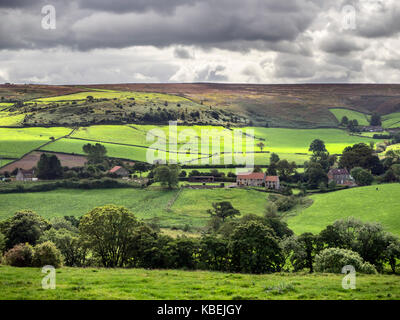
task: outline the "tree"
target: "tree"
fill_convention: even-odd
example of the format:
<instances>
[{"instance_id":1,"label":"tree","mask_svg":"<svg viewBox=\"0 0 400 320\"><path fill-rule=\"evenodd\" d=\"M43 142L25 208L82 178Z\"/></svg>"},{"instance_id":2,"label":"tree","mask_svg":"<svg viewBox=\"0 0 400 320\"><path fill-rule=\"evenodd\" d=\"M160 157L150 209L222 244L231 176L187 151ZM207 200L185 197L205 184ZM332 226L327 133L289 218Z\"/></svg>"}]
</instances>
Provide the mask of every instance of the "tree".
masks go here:
<instances>
[{"instance_id":1,"label":"tree","mask_svg":"<svg viewBox=\"0 0 400 320\"><path fill-rule=\"evenodd\" d=\"M315 139L315 141L314 139L310 145L309 150L309 151L314 152L325 152L327 151L325 145L323 141L319 139Z\"/></svg>"},{"instance_id":2,"label":"tree","mask_svg":"<svg viewBox=\"0 0 400 320\"><path fill-rule=\"evenodd\" d=\"M354 178L356 183L360 186L364 186L371 185L373 181L373 177L371 173L364 169L360 167L356 167L352 169L350 173L353 178Z\"/></svg>"},{"instance_id":3,"label":"tree","mask_svg":"<svg viewBox=\"0 0 400 320\"><path fill-rule=\"evenodd\" d=\"M284 160L280 160L276 165L277 167L277 171L280 177L282 177L283 180L287 179L294 171L297 167L296 163L294 162L289 163L285 158Z\"/></svg>"},{"instance_id":4,"label":"tree","mask_svg":"<svg viewBox=\"0 0 400 320\"><path fill-rule=\"evenodd\" d=\"M275 164L279 162L280 160L279 155L275 153L272 153L270 157L270 165L274 163Z\"/></svg>"},{"instance_id":5,"label":"tree","mask_svg":"<svg viewBox=\"0 0 400 320\"><path fill-rule=\"evenodd\" d=\"M200 267L209 270L226 271L228 267L228 244L226 239L218 237L214 235L206 235L201 238L200 243L199 257Z\"/></svg>"},{"instance_id":6,"label":"tree","mask_svg":"<svg viewBox=\"0 0 400 320\"><path fill-rule=\"evenodd\" d=\"M236 215L240 215L240 211L234 208L230 202L226 201L221 201L223 202L212 203L213 210L208 210L208 212L212 217L216 217L222 220L222 222L225 222L225 219L235 217Z\"/></svg>"},{"instance_id":7,"label":"tree","mask_svg":"<svg viewBox=\"0 0 400 320\"><path fill-rule=\"evenodd\" d=\"M61 266L63 262L61 253L53 242L48 241L37 245L34 248L34 253L32 261L33 266L38 267L42 267L46 265L51 265L57 268Z\"/></svg>"},{"instance_id":8,"label":"tree","mask_svg":"<svg viewBox=\"0 0 400 320\"><path fill-rule=\"evenodd\" d=\"M298 271L308 267L310 273L314 272L313 271L313 264L314 258L318 250L317 237L310 233L304 233L299 236L294 236L286 238L283 242L282 246L286 256L292 264L294 271Z\"/></svg>"},{"instance_id":9,"label":"tree","mask_svg":"<svg viewBox=\"0 0 400 320\"><path fill-rule=\"evenodd\" d=\"M133 167L133 170L138 172L140 173L140 177L142 177L142 173L150 170L150 165L146 163L142 162L136 162Z\"/></svg>"},{"instance_id":10,"label":"tree","mask_svg":"<svg viewBox=\"0 0 400 320\"><path fill-rule=\"evenodd\" d=\"M345 168L349 171L355 167L360 167L364 169L371 170L371 174L379 174L383 173L383 166L380 162L379 158L375 155L373 150L369 146L364 143L360 143L345 148L339 161L339 167Z\"/></svg>"},{"instance_id":11,"label":"tree","mask_svg":"<svg viewBox=\"0 0 400 320\"><path fill-rule=\"evenodd\" d=\"M246 223L238 225L234 230L229 239L228 247L231 258L231 270L234 272L257 273L275 272L280 271L284 262L282 251L277 240L273 235L272 230L258 222L251 221Z\"/></svg>"},{"instance_id":12,"label":"tree","mask_svg":"<svg viewBox=\"0 0 400 320\"><path fill-rule=\"evenodd\" d=\"M41 179L50 180L61 178L62 178L63 174L63 170L60 162L56 155L48 155L43 153L40 158L40 159L37 164L38 172L37 176Z\"/></svg>"},{"instance_id":13,"label":"tree","mask_svg":"<svg viewBox=\"0 0 400 320\"><path fill-rule=\"evenodd\" d=\"M322 168L321 164L313 162L309 162L307 166L305 173L305 177L307 180L307 184L309 188L314 189L318 188L323 182L326 185L328 181L328 177L325 170Z\"/></svg>"},{"instance_id":14,"label":"tree","mask_svg":"<svg viewBox=\"0 0 400 320\"><path fill-rule=\"evenodd\" d=\"M265 144L263 142L259 142L258 144L257 142L257 145L260 149L262 153L264 146L265 148Z\"/></svg>"},{"instance_id":15,"label":"tree","mask_svg":"<svg viewBox=\"0 0 400 320\"><path fill-rule=\"evenodd\" d=\"M348 122L349 120L347 116L343 116L341 120L341 125L346 126L348 125Z\"/></svg>"},{"instance_id":16,"label":"tree","mask_svg":"<svg viewBox=\"0 0 400 320\"><path fill-rule=\"evenodd\" d=\"M106 148L101 144L97 143L94 145L90 144L85 144L82 148L85 154L87 154L88 163L91 164L98 164L104 162L107 152Z\"/></svg>"},{"instance_id":17,"label":"tree","mask_svg":"<svg viewBox=\"0 0 400 320\"><path fill-rule=\"evenodd\" d=\"M381 116L379 114L375 113L371 116L370 123L370 125L373 126L381 126L382 122L381 124Z\"/></svg>"},{"instance_id":18,"label":"tree","mask_svg":"<svg viewBox=\"0 0 400 320\"><path fill-rule=\"evenodd\" d=\"M50 226L47 221L34 212L32 211L20 211L15 213L13 217L9 219L8 223L8 227L5 234L7 239L6 244L6 248L11 248L18 244L23 243L28 243L34 246L44 231L50 228Z\"/></svg>"},{"instance_id":19,"label":"tree","mask_svg":"<svg viewBox=\"0 0 400 320\"><path fill-rule=\"evenodd\" d=\"M388 233L387 237L386 242L387 240L388 245L386 248L385 253L386 259L389 264L394 274L396 271L396 263L399 258L400 260L400 243L399 238L394 236Z\"/></svg>"},{"instance_id":20,"label":"tree","mask_svg":"<svg viewBox=\"0 0 400 320\"><path fill-rule=\"evenodd\" d=\"M43 233L43 234L38 241L38 243L43 243L49 241L55 244L60 251L64 259L65 265L73 267L80 267L84 266L86 260L86 256L88 252L87 248L85 244L78 234L64 228L57 230L55 228L51 228Z\"/></svg>"},{"instance_id":21,"label":"tree","mask_svg":"<svg viewBox=\"0 0 400 320\"><path fill-rule=\"evenodd\" d=\"M178 165L172 164L174 165L161 165L156 168L155 171L154 177L155 181L160 182L162 186L168 186L169 189L171 189L178 186L179 182L179 174L181 169Z\"/></svg>"},{"instance_id":22,"label":"tree","mask_svg":"<svg viewBox=\"0 0 400 320\"><path fill-rule=\"evenodd\" d=\"M124 207L111 205L101 207L97 207L82 217L79 227L80 232L83 240L87 242L89 248L93 251L95 255L99 257L104 267L123 267L130 256L130 246L132 243L132 238L135 231L139 224L134 214Z\"/></svg>"}]
</instances>

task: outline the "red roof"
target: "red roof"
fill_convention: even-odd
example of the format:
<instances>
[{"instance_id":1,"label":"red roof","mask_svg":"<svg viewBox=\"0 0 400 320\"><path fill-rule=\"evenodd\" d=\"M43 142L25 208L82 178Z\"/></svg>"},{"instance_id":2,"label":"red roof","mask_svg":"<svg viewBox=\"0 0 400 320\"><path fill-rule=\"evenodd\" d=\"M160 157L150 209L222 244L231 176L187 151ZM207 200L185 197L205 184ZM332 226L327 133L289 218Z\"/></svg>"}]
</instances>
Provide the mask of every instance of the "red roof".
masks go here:
<instances>
[{"instance_id":1,"label":"red roof","mask_svg":"<svg viewBox=\"0 0 400 320\"><path fill-rule=\"evenodd\" d=\"M239 174L238 173L237 178L244 179L260 180L264 180L265 174L261 172L256 172L258 173L251 173Z\"/></svg>"},{"instance_id":2,"label":"red roof","mask_svg":"<svg viewBox=\"0 0 400 320\"><path fill-rule=\"evenodd\" d=\"M109 171L110 173L114 173L123 167L120 166L116 166Z\"/></svg>"},{"instance_id":3,"label":"red roof","mask_svg":"<svg viewBox=\"0 0 400 320\"><path fill-rule=\"evenodd\" d=\"M266 179L266 181L273 182L278 182L279 180L279 176L267 176Z\"/></svg>"}]
</instances>

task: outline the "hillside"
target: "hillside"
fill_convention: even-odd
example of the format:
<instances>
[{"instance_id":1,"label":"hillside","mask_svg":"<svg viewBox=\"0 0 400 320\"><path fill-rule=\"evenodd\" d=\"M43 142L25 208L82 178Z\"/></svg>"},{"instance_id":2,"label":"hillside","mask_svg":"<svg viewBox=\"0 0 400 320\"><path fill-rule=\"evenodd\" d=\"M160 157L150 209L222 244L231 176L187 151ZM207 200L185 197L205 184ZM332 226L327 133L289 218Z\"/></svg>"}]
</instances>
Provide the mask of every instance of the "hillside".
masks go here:
<instances>
[{"instance_id":1,"label":"hillside","mask_svg":"<svg viewBox=\"0 0 400 320\"><path fill-rule=\"evenodd\" d=\"M400 195L400 184L396 183L361 187L322 194L318 194L310 196L314 202L311 206L303 210L299 210L295 216L288 218L288 225L297 234L308 232L317 233L328 225L339 219L344 219L349 217L353 217L366 222L379 222L389 231L400 236L400 221L399 217L400 211L400 204L398 200Z\"/></svg>"},{"instance_id":2,"label":"hillside","mask_svg":"<svg viewBox=\"0 0 400 320\"><path fill-rule=\"evenodd\" d=\"M126 84L75 86L0 85L0 95L3 108L0 114L0 126L25 125L35 126L40 125L81 125L114 123L164 123L175 118L184 123L236 125L240 126L252 123L257 126L305 128L326 127L338 127L338 121L329 108L342 108L359 112L368 115L374 112L386 115L400 111L400 85L347 84L261 85L227 84ZM24 104L17 107L5 105L23 100Z\"/></svg>"}]
</instances>

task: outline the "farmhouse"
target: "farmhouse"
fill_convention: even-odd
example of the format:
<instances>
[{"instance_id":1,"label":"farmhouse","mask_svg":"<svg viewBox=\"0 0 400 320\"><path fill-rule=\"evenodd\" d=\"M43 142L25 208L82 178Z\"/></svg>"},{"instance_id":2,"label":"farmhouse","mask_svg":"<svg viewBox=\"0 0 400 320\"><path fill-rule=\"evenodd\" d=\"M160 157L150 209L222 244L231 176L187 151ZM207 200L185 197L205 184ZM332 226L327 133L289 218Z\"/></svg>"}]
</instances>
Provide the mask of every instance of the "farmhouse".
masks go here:
<instances>
[{"instance_id":1,"label":"farmhouse","mask_svg":"<svg viewBox=\"0 0 400 320\"><path fill-rule=\"evenodd\" d=\"M279 176L266 176L265 183L266 188L269 189L274 189L276 190L280 188L280 183Z\"/></svg>"},{"instance_id":2,"label":"farmhouse","mask_svg":"<svg viewBox=\"0 0 400 320\"><path fill-rule=\"evenodd\" d=\"M34 181L38 179L36 178L34 178L35 171L34 169L28 170L26 170L19 168L16 176L16 180L19 181Z\"/></svg>"},{"instance_id":3,"label":"farmhouse","mask_svg":"<svg viewBox=\"0 0 400 320\"><path fill-rule=\"evenodd\" d=\"M109 169L109 173L112 173L117 175L121 177L127 177L129 174L128 170L127 170L124 168L120 166L117 166L113 167L110 171Z\"/></svg>"},{"instance_id":4,"label":"farmhouse","mask_svg":"<svg viewBox=\"0 0 400 320\"><path fill-rule=\"evenodd\" d=\"M341 185L352 185L354 184L354 180L350 174L349 173L347 169L330 169L328 173L328 175L329 183L333 181L335 181L336 184Z\"/></svg>"},{"instance_id":5,"label":"farmhouse","mask_svg":"<svg viewBox=\"0 0 400 320\"><path fill-rule=\"evenodd\" d=\"M252 173L238 174L237 177L237 185L240 186L264 186L265 184L265 174L261 172L256 172L258 173Z\"/></svg>"},{"instance_id":6,"label":"farmhouse","mask_svg":"<svg viewBox=\"0 0 400 320\"><path fill-rule=\"evenodd\" d=\"M238 174L237 177L236 185L239 186L249 186L264 187L264 186L268 189L279 189L280 187L280 181L278 176L266 176L266 174L265 174L261 172L257 173L252 173Z\"/></svg>"}]
</instances>

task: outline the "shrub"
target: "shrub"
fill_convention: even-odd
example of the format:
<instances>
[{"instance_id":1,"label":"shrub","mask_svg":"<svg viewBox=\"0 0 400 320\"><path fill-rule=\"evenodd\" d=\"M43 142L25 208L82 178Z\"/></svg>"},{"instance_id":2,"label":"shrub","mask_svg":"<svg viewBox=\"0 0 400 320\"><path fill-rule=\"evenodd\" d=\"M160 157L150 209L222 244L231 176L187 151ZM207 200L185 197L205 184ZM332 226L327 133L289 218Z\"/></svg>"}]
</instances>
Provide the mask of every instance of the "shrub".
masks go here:
<instances>
[{"instance_id":1,"label":"shrub","mask_svg":"<svg viewBox=\"0 0 400 320\"><path fill-rule=\"evenodd\" d=\"M6 241L5 237L1 232L0 234L0 256L1 256L5 249L6 245Z\"/></svg>"},{"instance_id":2,"label":"shrub","mask_svg":"<svg viewBox=\"0 0 400 320\"><path fill-rule=\"evenodd\" d=\"M51 265L57 268L61 266L62 264L62 257L60 252L57 248L54 243L48 241L41 244L38 244L34 249L34 253L32 263L33 261L33 266L40 267L42 267L46 265Z\"/></svg>"},{"instance_id":3,"label":"shrub","mask_svg":"<svg viewBox=\"0 0 400 320\"><path fill-rule=\"evenodd\" d=\"M4 260L5 264L7 264L11 266L20 267L28 267L32 266L32 262L34 251L32 246L27 243L25 244L18 244L8 251L6 253L4 256Z\"/></svg>"},{"instance_id":4,"label":"shrub","mask_svg":"<svg viewBox=\"0 0 400 320\"><path fill-rule=\"evenodd\" d=\"M345 249L335 248L329 248L320 252L315 258L315 272L334 273L341 273L343 267L347 265L351 265L355 268L356 272L367 273L371 274L377 272L374 266L364 261L359 254L353 251Z\"/></svg>"}]
</instances>

